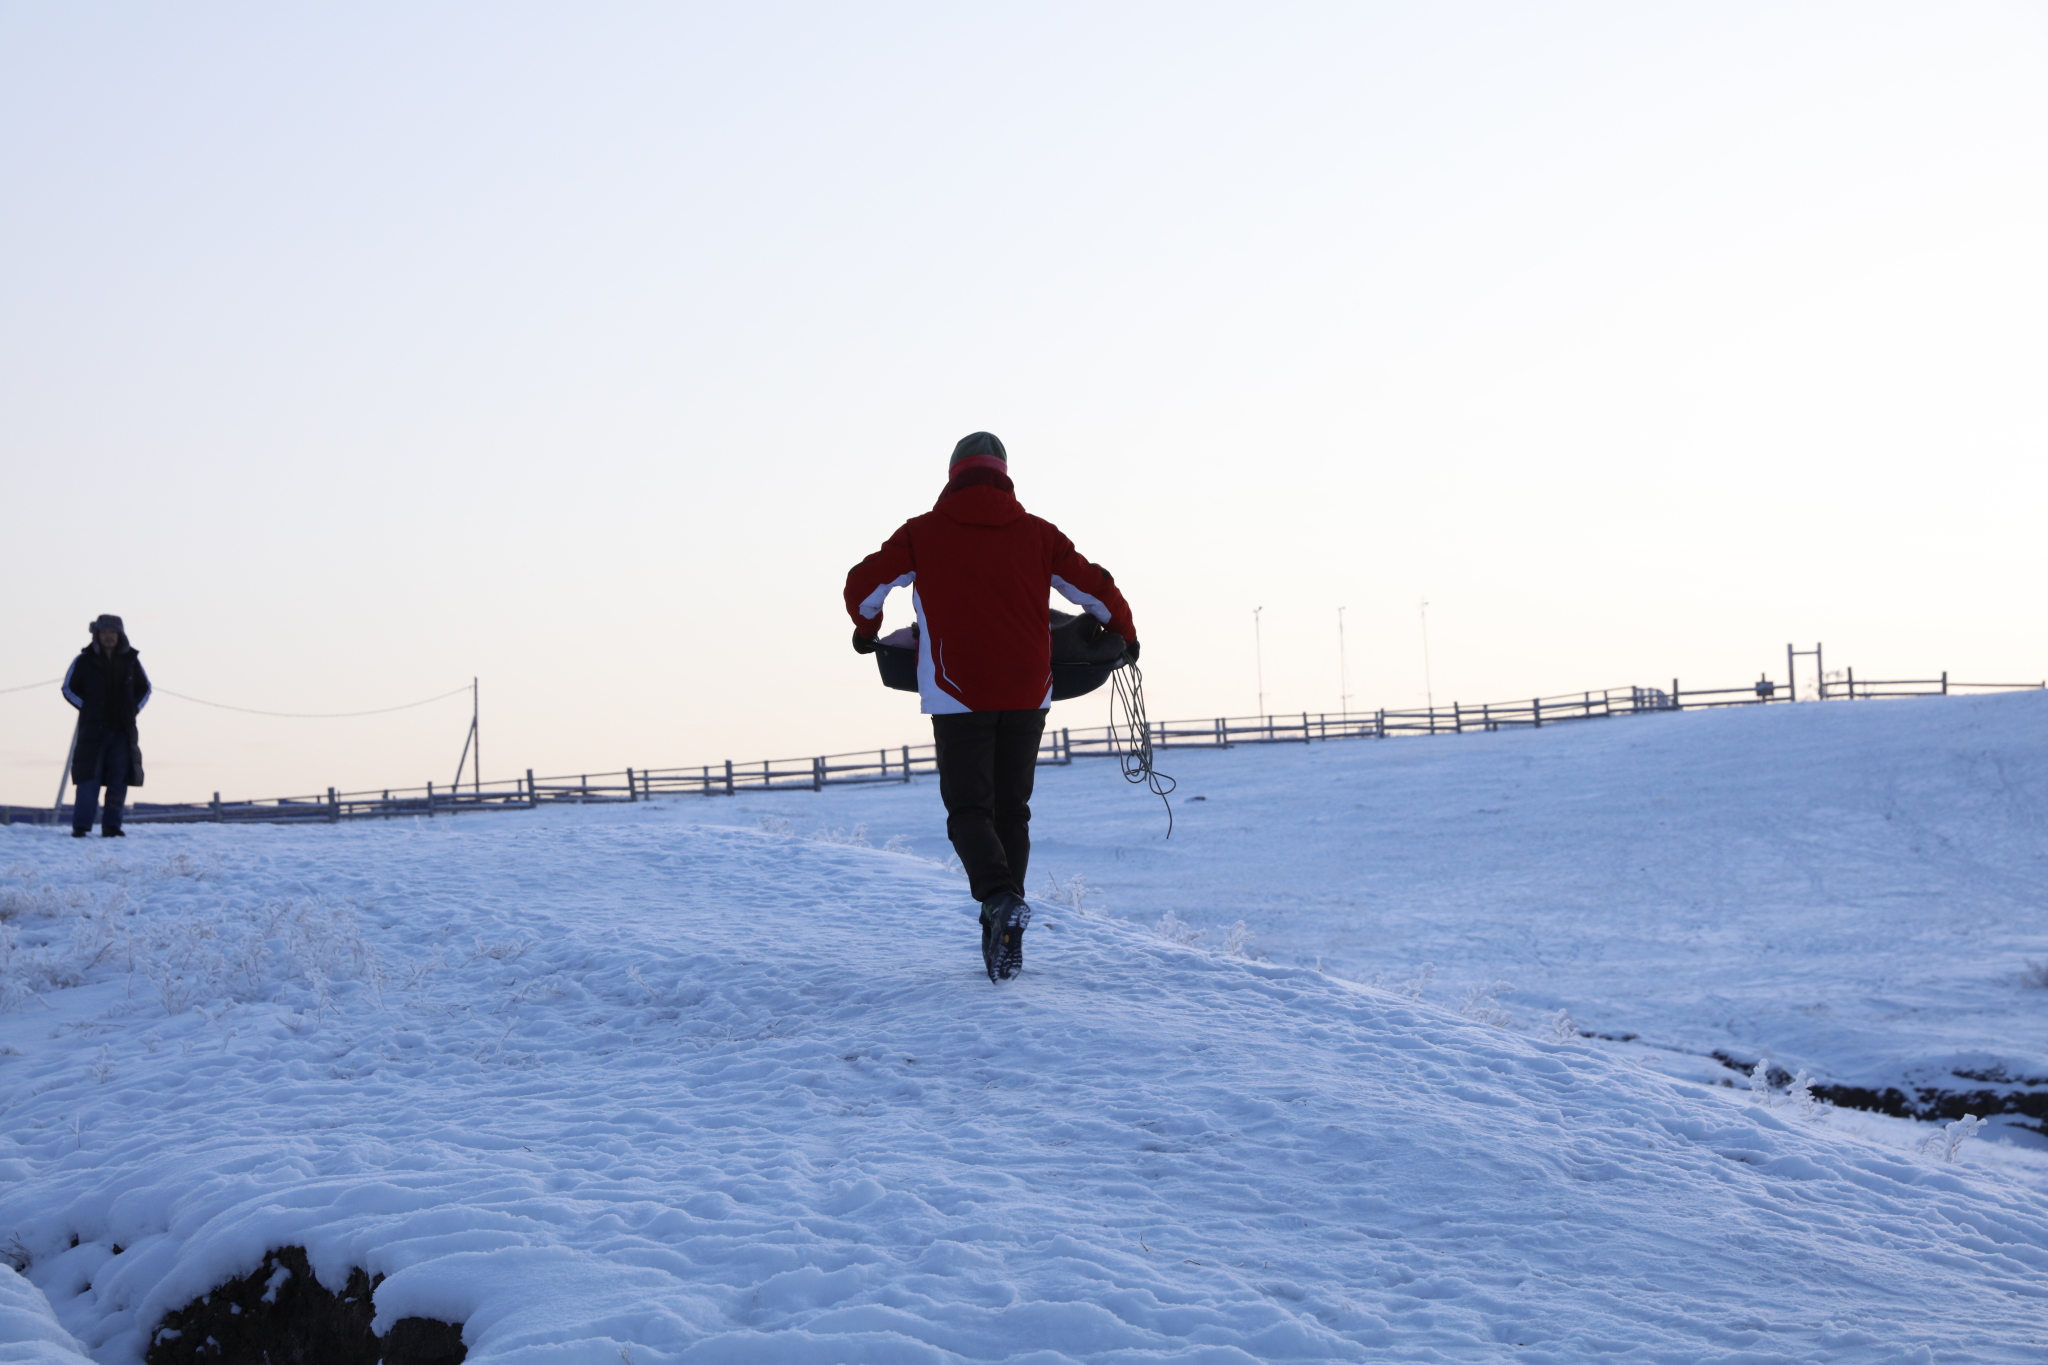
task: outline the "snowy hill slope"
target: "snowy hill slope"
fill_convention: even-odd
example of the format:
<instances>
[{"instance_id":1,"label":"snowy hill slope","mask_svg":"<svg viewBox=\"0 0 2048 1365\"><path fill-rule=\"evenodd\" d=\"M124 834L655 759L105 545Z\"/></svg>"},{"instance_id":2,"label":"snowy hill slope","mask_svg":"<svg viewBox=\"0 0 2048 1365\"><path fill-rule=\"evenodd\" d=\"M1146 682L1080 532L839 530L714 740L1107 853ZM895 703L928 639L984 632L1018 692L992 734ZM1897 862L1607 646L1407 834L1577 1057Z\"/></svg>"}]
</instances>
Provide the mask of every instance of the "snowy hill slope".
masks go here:
<instances>
[{"instance_id":1,"label":"snowy hill slope","mask_svg":"<svg viewBox=\"0 0 2048 1365\"><path fill-rule=\"evenodd\" d=\"M1109 913L1151 923L1170 909L1217 940L1242 918L1271 959L1421 990L1424 998L1456 1008L1474 987L1512 983L1499 1006L1539 1033L1560 1008L1591 1033L1637 1036L1645 1061L1693 1080L1741 1079L1711 1055L1811 1072L1834 1085L1954 1097L1983 1113L1980 1095L2018 1096L2036 1127L2048 1113L2048 995L2028 964L2048 964L2048 693L2022 693L1649 715L1493 734L1162 754L1161 765L1181 780L1171 841L1159 802L1120 781L1100 762L1043 770L1035 810L1034 882L1082 875ZM902 833L927 857L946 852L936 789L921 785L706 802L707 818L786 818L800 831L867 823L877 840ZM1054 723L1095 722L1091 702L1055 710Z\"/></svg>"},{"instance_id":2,"label":"snowy hill slope","mask_svg":"<svg viewBox=\"0 0 2048 1365\"><path fill-rule=\"evenodd\" d=\"M0 1235L69 1331L106 1365L138 1360L157 1319L282 1245L304 1245L330 1285L354 1265L381 1274L380 1323L412 1314L463 1322L473 1361L1288 1361L2022 1361L2042 1358L2048 1199L1967 1161L1909 1160L1733 1094L1669 1079L1585 1046L1530 1038L1307 970L1177 947L1130 923L1052 910L1033 928L1026 976L1000 989L985 981L958 878L915 857L698 822L703 806L665 804L369 827L144 829L110 853L31 829L0 830L7 994L0 1032Z\"/></svg>"}]
</instances>

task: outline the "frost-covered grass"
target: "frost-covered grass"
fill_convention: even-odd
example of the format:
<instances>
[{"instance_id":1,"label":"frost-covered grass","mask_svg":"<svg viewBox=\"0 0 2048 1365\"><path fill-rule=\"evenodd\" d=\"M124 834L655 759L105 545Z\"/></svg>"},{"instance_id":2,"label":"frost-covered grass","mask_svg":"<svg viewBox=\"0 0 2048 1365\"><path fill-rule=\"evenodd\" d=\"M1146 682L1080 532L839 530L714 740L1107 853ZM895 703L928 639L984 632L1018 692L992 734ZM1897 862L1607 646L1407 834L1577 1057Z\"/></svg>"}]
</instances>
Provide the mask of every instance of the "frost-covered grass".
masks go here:
<instances>
[{"instance_id":1,"label":"frost-covered grass","mask_svg":"<svg viewBox=\"0 0 2048 1365\"><path fill-rule=\"evenodd\" d=\"M896 801L677 802L374 826L142 829L112 850L21 827L1 831L0 1248L27 1276L0 1280L0 1330L56 1361L66 1332L105 1365L136 1361L161 1313L297 1244L330 1286L356 1267L381 1275L379 1314L463 1321L474 1361L1015 1361L1519 1360L2037 1361L2048 1348L2038 1287L2048 1267L2048 1163L1972 1124L1917 1125L1820 1105L1815 1060L1766 1030L1726 1088L1646 1069L1661 1051L1586 1037L1628 1005L1678 1035L1702 993L1728 981L1756 984L1723 1008L1805 990L1842 965L1830 895L1867 904L1869 841L1828 840L1822 816L1783 825L1819 885L1723 930L1726 965L1693 941L1698 980L1623 955L1648 940L1643 900L1589 916L1618 800L1554 828L1578 856L1528 842L1519 905L1577 908L1577 941L1546 920L1493 950L1460 915L1510 859L1477 867L1455 794L1400 838L1436 842L1434 900L1345 940L1334 934L1355 852L1285 805L1256 842L1185 820L1171 859L1098 818L1099 864L1068 833L1093 779L1124 795L1110 771L1076 764L1041 788L1040 900L1022 979L994 988L981 972L973 907L931 843L918 786ZM1891 964L1899 1010L1975 949L2013 1012L2041 1006L2019 980L2028 924L1922 937L1931 872L1894 857L1899 904L1867 919L1862 956ZM1453 741L1214 755L1202 810L1236 801L1216 773L1270 770L1343 759L1355 785L1442 752L1446 790L1472 779ZM1924 845L1955 874L1940 904L1972 924L2025 850L1953 827ZM1829 996L1859 1038L1889 1038L1849 972ZM1728 837L1728 815L1704 799L1665 838L1688 846ZM1916 1023L1947 1046L1985 1006L1975 998ZM1934 788L1897 805L1913 821L1944 801L1983 816L1974 793ZM1540 794L1554 811L1598 765L1584 753ZM1540 736L1640 760L1590 727ZM1315 908L1332 959L1298 961ZM1386 802L1429 811L1415 776ZM2024 796L2030 759L1995 754ZM1772 879L1729 863L1754 895ZM1608 975L1607 994L1557 988Z\"/></svg>"}]
</instances>

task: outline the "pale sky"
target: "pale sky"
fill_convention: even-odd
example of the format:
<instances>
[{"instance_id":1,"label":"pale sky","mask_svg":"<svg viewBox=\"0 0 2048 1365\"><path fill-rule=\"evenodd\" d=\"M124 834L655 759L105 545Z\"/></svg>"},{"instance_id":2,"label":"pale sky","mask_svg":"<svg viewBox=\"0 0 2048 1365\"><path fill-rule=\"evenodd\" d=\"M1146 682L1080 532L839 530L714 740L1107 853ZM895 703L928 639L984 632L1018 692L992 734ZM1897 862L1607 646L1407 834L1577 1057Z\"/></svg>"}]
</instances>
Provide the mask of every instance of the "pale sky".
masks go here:
<instances>
[{"instance_id":1,"label":"pale sky","mask_svg":"<svg viewBox=\"0 0 2048 1365\"><path fill-rule=\"evenodd\" d=\"M160 688L260 710L343 711L397 704L483 679L486 778L813 754L926 738L914 696L884 691L845 639L844 571L937 495L953 441L978 428L1005 439L1021 499L1114 571L1135 608L1154 718L1249 714L1258 706L1251 613L1262 605L1267 708L1336 709L1340 606L1356 705L1418 705L1426 691L1418 603L1428 599L1434 696L1476 702L1622 684L1740 685L1816 639L1860 676L2048 676L2039 523L2048 486L2048 11L2037 4L899 5L123 5L10 2L0 20L0 689L60 675L96 613L121 613ZM468 718L459 700L370 720L270 721L160 697L143 716L149 799L258 796L446 781ZM0 800L46 804L55 792L72 713L48 688L0 696ZM1101 725L1107 693L1055 708L1053 724Z\"/></svg>"}]
</instances>

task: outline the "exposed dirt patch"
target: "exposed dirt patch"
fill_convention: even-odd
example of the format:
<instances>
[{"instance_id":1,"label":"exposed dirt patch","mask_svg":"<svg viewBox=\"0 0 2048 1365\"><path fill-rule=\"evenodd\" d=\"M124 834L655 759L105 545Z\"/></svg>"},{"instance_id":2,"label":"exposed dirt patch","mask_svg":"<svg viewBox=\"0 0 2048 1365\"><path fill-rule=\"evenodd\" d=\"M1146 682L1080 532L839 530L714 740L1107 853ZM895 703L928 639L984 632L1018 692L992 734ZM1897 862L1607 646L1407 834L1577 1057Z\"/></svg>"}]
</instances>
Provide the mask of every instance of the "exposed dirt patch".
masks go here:
<instances>
[{"instance_id":1,"label":"exposed dirt patch","mask_svg":"<svg viewBox=\"0 0 2048 1365\"><path fill-rule=\"evenodd\" d=\"M1926 1121L1952 1121L1971 1114L1985 1119L1997 1115L2015 1115L2035 1122L2015 1124L2048 1136L2048 1077L2010 1075L1999 1068L1982 1071L1958 1070L1950 1074L1961 1081L1977 1082L1980 1088L1951 1089L1941 1085L1915 1085L1910 1093L1895 1087L1875 1088L1814 1083L1809 1087L1814 1097L1841 1108L1876 1112L1895 1117ZM1731 1070L1746 1076L1755 1064L1716 1050L1712 1055ZM1774 1065L1767 1072L1770 1085L1783 1090L1795 1078Z\"/></svg>"},{"instance_id":2,"label":"exposed dirt patch","mask_svg":"<svg viewBox=\"0 0 2048 1365\"><path fill-rule=\"evenodd\" d=\"M372 1334L374 1280L357 1268L338 1295L322 1287L312 1274L303 1248L294 1246L271 1250L257 1270L165 1315L144 1358L151 1365L354 1365L459 1365L467 1358L460 1325L422 1318L400 1319L383 1339Z\"/></svg>"}]
</instances>

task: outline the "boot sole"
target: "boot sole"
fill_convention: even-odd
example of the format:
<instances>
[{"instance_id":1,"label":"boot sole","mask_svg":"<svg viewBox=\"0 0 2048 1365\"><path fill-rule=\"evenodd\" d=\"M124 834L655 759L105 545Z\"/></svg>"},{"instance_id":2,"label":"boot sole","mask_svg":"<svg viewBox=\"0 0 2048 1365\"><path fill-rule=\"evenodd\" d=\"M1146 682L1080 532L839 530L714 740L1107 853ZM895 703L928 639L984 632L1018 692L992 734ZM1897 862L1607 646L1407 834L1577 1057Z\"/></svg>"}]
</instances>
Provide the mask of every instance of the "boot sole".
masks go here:
<instances>
[{"instance_id":1,"label":"boot sole","mask_svg":"<svg viewBox=\"0 0 2048 1365\"><path fill-rule=\"evenodd\" d=\"M1010 979L1020 974L1023 968L1022 937L1031 920L1031 910L1027 902L1020 899L1010 911L1007 924L1002 929L997 947L995 973L996 979Z\"/></svg>"}]
</instances>

